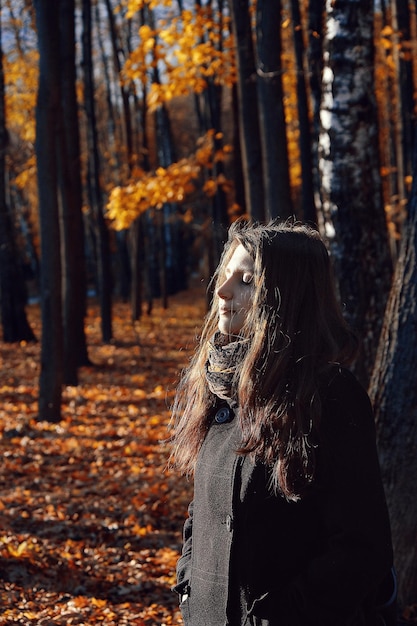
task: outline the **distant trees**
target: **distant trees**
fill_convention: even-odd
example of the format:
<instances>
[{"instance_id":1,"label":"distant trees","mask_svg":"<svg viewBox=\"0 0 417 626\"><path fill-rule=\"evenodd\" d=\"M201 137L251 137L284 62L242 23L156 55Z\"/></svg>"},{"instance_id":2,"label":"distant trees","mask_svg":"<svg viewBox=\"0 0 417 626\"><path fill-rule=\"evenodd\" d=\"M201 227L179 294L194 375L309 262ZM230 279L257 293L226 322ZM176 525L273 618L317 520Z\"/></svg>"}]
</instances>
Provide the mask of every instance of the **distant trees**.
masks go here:
<instances>
[{"instance_id":1,"label":"distant trees","mask_svg":"<svg viewBox=\"0 0 417 626\"><path fill-rule=\"evenodd\" d=\"M174 107L182 107L175 98L190 95L186 105L193 131L191 146L199 133L213 128L214 156L195 177L191 168L187 193L173 206L169 225L164 228L168 237L174 220L178 220L178 233L182 228L183 202L192 198L194 224L199 228L204 223L224 222L245 211L257 220L275 214L276 209L264 207L280 204L280 214L314 219L313 195L317 201L321 192L316 169L317 159L318 109L321 98L320 72L323 65L323 30L327 11L323 0L293 0L280 3L259 3L255 15L252 0L205 3L173 4L163 10L155 10L155 3L112 0L98 0L92 13L91 35L95 48L92 55L93 72L106 78L102 81L94 80L95 108L99 152L101 205L104 210L113 185L131 188L141 182L142 178L169 164L160 160L161 113L155 112L164 105L168 119ZM362 9L378 26L375 34L384 43L378 49L377 83L379 116L385 115L396 92L393 88L394 51L400 46L399 63L401 69L403 128L410 129L410 115L406 115L412 83L409 37L411 31L405 27L410 12L397 5L396 16L385 2L380 13L375 12L369 4ZM93 151L86 148L91 125L86 116L88 89L78 89L78 101L81 126L81 176L87 229L85 243L89 261L88 267L90 286L98 287L94 277L98 235L91 194L94 184ZM128 297L130 270L120 255L130 250L129 237L109 233L109 248L112 257L111 286L98 292L117 292ZM242 153L247 206L234 207L232 158L239 159ZM384 184L389 176L393 180L395 165L390 154L389 169L386 164L386 153L381 151L385 206L389 203L388 193L396 193L395 187ZM14 177L26 202L34 161L31 168ZM240 146L231 157L228 142L233 136L232 124L239 126ZM31 9L22 3L12 3L14 25ZM19 29L10 26L23 59L27 63ZM152 216L154 193L142 197L137 206L147 203ZM236 84L236 109L230 108L230 88ZM273 91L276 104L262 105L266 94ZM113 217L118 193L110 196ZM174 133L172 154L181 146ZM267 173L280 162L280 174ZM148 187L158 186L162 178L158 175ZM311 78L308 84L303 79L306 68ZM267 199L272 192L279 195L279 200ZM401 26L401 33L395 36L395 23ZM391 138L402 129L389 129ZM281 151L281 156L272 156L272 149ZM20 66L20 81L27 79ZM36 206L36 198L31 198L30 207ZM145 260L144 277L150 267ZM234 170L241 173L242 167L238 163ZM273 129L279 118L281 129ZM310 43L307 55L303 44ZM311 180L311 168L314 174L314 189ZM270 26L276 38L267 33ZM266 180L270 189L265 197ZM383 147L395 144L391 139ZM396 214L396 225L402 219ZM112 46L102 45L106 39ZM84 62L78 55L76 63ZM78 69L78 79L84 76Z\"/></svg>"}]
</instances>

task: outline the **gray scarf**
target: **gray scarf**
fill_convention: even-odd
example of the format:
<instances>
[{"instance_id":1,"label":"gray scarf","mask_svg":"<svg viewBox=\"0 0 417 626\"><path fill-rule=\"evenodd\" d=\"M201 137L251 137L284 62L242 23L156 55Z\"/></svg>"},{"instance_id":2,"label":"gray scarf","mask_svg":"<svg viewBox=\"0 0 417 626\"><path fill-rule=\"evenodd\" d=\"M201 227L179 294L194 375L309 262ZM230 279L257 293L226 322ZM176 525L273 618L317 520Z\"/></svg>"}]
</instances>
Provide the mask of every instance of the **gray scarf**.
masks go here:
<instances>
[{"instance_id":1,"label":"gray scarf","mask_svg":"<svg viewBox=\"0 0 417 626\"><path fill-rule=\"evenodd\" d=\"M246 354L249 344L249 339L244 339L226 343L227 337L218 332L214 336L209 342L209 350L208 359L206 363L206 378L210 391L220 399L236 403L237 385L236 374L237 364L242 361Z\"/></svg>"}]
</instances>

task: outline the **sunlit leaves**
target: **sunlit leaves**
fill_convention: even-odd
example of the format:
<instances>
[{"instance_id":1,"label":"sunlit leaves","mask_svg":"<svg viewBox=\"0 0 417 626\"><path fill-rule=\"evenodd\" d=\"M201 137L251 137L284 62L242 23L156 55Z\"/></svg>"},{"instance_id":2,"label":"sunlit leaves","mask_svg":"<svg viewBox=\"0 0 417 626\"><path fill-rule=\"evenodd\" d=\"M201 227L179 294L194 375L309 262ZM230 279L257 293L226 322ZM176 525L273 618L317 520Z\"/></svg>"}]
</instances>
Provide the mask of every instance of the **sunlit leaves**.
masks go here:
<instances>
[{"instance_id":1,"label":"sunlit leaves","mask_svg":"<svg viewBox=\"0 0 417 626\"><path fill-rule=\"evenodd\" d=\"M33 150L36 132L35 113L37 93L38 71L38 53L35 49L22 54L10 56L4 55L5 89L6 124L9 132L13 139L13 143L19 146L15 154L11 149L8 157L14 161L11 170L15 177L15 184L24 191L32 206L37 206L36 167L36 161Z\"/></svg>"},{"instance_id":2,"label":"sunlit leaves","mask_svg":"<svg viewBox=\"0 0 417 626\"><path fill-rule=\"evenodd\" d=\"M148 77L148 72L153 63L153 58L155 58L158 52L158 48L156 46L155 32L147 24L140 27L138 32L140 40L139 45L130 54L124 65L123 74L122 78L126 81L132 80L136 81L140 81L143 85L147 84ZM153 52L153 57L149 54Z\"/></svg>"},{"instance_id":3,"label":"sunlit leaves","mask_svg":"<svg viewBox=\"0 0 417 626\"><path fill-rule=\"evenodd\" d=\"M35 139L35 117L34 113L36 104L38 73L38 51L32 50L25 54L17 55L12 59L5 55L4 58L5 90L6 94L5 98L7 126L15 132L25 141L33 143Z\"/></svg>"},{"instance_id":4,"label":"sunlit leaves","mask_svg":"<svg viewBox=\"0 0 417 626\"><path fill-rule=\"evenodd\" d=\"M125 62L124 75L127 79L147 82L147 71L153 63L160 63L163 68L162 80L152 82L148 96L148 105L152 110L175 97L193 93L202 93L207 87L209 79L215 84L231 86L236 80L235 62L233 50L233 40L228 16L213 13L211 7L197 7L195 11L183 10L180 16L174 18L168 23L162 24L159 29L151 30L149 26L142 26L139 31L140 43ZM152 50L153 62L148 56Z\"/></svg>"},{"instance_id":5,"label":"sunlit leaves","mask_svg":"<svg viewBox=\"0 0 417 626\"><path fill-rule=\"evenodd\" d=\"M107 217L113 221L113 226L117 229L127 228L141 213L150 207L161 208L166 202L182 202L188 193L194 189L192 182L198 176L199 168L185 159L166 168L158 168L153 175L145 175L139 180L124 187L117 187L111 192L109 202L107 206Z\"/></svg>"},{"instance_id":6,"label":"sunlit leaves","mask_svg":"<svg viewBox=\"0 0 417 626\"><path fill-rule=\"evenodd\" d=\"M221 150L215 150L214 140L215 138L214 131L210 131L200 140L198 150L190 157L176 162L165 168L160 167L153 173L147 174L143 173L140 178L123 187L119 186L112 190L107 207L107 216L116 230L127 228L140 214L150 208L160 209L166 203L182 203L195 189L202 170L211 168L214 161L223 160L230 151L231 147L227 145ZM213 196L219 185L225 190L229 189L230 183L223 174L214 179L208 177L203 186L203 191L209 196Z\"/></svg>"},{"instance_id":7,"label":"sunlit leaves","mask_svg":"<svg viewBox=\"0 0 417 626\"><path fill-rule=\"evenodd\" d=\"M122 5L126 7L127 10L126 15L127 18L131 18L136 13L146 7L149 7L150 9L154 9L162 6L169 7L172 5L172 0L122 0Z\"/></svg>"}]
</instances>

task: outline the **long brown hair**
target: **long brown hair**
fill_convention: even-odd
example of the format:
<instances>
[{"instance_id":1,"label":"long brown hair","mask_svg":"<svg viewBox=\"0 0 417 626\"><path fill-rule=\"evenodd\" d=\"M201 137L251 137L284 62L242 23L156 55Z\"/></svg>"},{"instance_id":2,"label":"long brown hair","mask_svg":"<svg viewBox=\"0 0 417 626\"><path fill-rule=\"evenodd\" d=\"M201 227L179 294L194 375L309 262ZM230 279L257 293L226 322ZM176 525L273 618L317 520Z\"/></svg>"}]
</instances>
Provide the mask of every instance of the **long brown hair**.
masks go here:
<instances>
[{"instance_id":1,"label":"long brown hair","mask_svg":"<svg viewBox=\"0 0 417 626\"><path fill-rule=\"evenodd\" d=\"M237 364L235 377L242 439L239 453L249 455L271 467L271 487L291 499L298 499L313 480L315 472L315 451L318 440L321 406L318 390L320 376L331 363L346 364L352 360L357 351L357 340L343 319L336 295L328 252L318 232L309 226L298 223L271 223L267 225L254 225L237 222L230 227L228 241L213 279L215 287L212 305L204 324L197 349L178 386L173 409L174 438L173 456L176 464L187 473L193 471L198 453L210 424L211 412L217 398L209 390L205 375L209 341L217 329L219 299L216 288L224 279L225 269L237 245L242 244L254 260L254 287L253 304L240 334L250 340L246 356Z\"/></svg>"}]
</instances>

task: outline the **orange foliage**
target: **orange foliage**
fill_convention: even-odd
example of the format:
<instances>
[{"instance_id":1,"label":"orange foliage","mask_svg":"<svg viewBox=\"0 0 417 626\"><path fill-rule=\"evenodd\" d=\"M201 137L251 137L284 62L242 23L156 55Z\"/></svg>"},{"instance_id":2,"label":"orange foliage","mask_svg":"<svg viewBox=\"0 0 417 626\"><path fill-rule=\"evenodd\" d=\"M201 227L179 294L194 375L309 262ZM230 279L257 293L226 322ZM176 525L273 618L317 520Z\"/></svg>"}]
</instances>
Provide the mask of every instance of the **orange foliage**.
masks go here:
<instances>
[{"instance_id":1,"label":"orange foliage","mask_svg":"<svg viewBox=\"0 0 417 626\"><path fill-rule=\"evenodd\" d=\"M297 85L297 71L295 55L293 51L292 30L292 19L288 17L283 21L282 28L282 50L281 61L283 70L282 74L282 78L284 97L284 108L286 127L286 137L288 146L289 166L289 174L292 187L296 190L301 189L301 169L299 139L300 132L298 118ZM283 17L287 13L283 11Z\"/></svg>"},{"instance_id":2,"label":"orange foliage","mask_svg":"<svg viewBox=\"0 0 417 626\"><path fill-rule=\"evenodd\" d=\"M227 145L221 150L215 151L214 143L215 135L212 129L199 142L199 146L196 151L191 157L182 159L166 168L159 167L154 173L140 173L140 178L132 181L124 187L118 186L111 191L107 208L107 216L112 222L113 227L117 230L128 228L139 215L151 207L159 209L166 203L182 203L190 193L194 192L196 182L203 168L208 169L212 167L214 161L223 160L232 148ZM223 175L219 175L216 179L210 178L205 182L203 189L208 196L214 195L218 185L227 190L231 184Z\"/></svg>"},{"instance_id":3,"label":"orange foliage","mask_svg":"<svg viewBox=\"0 0 417 626\"><path fill-rule=\"evenodd\" d=\"M122 4L127 8L126 18L130 18L137 12L145 7L149 7L150 9L154 9L161 6L170 7L172 4L172 0L122 0Z\"/></svg>"},{"instance_id":4,"label":"orange foliage","mask_svg":"<svg viewBox=\"0 0 417 626\"><path fill-rule=\"evenodd\" d=\"M16 186L23 191L32 209L37 207L36 159L34 153L34 146L36 131L35 113L38 82L38 50L30 50L23 54L4 56L5 94L6 124L11 137L13 146L9 151L8 158L14 163L10 170Z\"/></svg>"},{"instance_id":5,"label":"orange foliage","mask_svg":"<svg viewBox=\"0 0 417 626\"><path fill-rule=\"evenodd\" d=\"M34 143L35 139L35 110L37 94L38 80L38 59L39 55L37 50L32 50L23 55L19 55L13 58L4 55L5 93L5 100L7 127L17 133L23 141Z\"/></svg>"},{"instance_id":6,"label":"orange foliage","mask_svg":"<svg viewBox=\"0 0 417 626\"><path fill-rule=\"evenodd\" d=\"M2 472L0 483L0 624L89 624L143 626L181 624L175 593L170 592L181 542L181 531L190 495L190 485L175 472L167 469L168 446L164 443L168 433L169 409L179 372L186 364L205 310L205 299L202 291L173 296L168 311L156 306L153 315L132 326L127 305L117 304L114 308L114 342L110 345L100 344L100 323L97 306L90 306L86 322L90 358L95 365L81 369L79 386L65 388L61 424L52 424L36 421L40 346L31 344L0 344L0 417ZM28 308L29 320L40 335L38 306Z\"/></svg>"},{"instance_id":7,"label":"orange foliage","mask_svg":"<svg viewBox=\"0 0 417 626\"><path fill-rule=\"evenodd\" d=\"M149 25L143 25L139 30L140 43L126 61L123 71L124 80L140 80L143 84L147 84L147 70L157 63L163 65L163 80L151 84L148 96L148 105L151 111L175 97L195 93L201 93L206 89L209 78L215 83L230 86L236 82L236 72L232 37L229 17L213 13L210 7L196 7L195 11L183 10L179 17L175 17L168 23L161 23L160 28L151 29ZM128 15L131 15L143 5L143 1L129 2Z\"/></svg>"}]
</instances>

